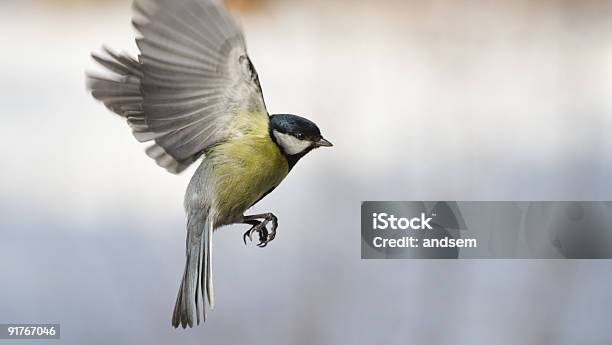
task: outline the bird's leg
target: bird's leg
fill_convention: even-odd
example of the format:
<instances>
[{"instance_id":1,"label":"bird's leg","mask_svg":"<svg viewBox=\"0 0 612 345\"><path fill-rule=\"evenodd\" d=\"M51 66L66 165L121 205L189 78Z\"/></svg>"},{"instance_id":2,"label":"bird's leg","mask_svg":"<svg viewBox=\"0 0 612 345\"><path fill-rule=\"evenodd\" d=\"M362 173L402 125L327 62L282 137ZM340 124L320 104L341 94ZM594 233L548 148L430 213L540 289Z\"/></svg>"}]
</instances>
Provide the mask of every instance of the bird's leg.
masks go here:
<instances>
[{"instance_id":1,"label":"bird's leg","mask_svg":"<svg viewBox=\"0 0 612 345\"><path fill-rule=\"evenodd\" d=\"M249 224L253 227L244 234L243 239L246 244L246 239L247 235L252 241L252 235L255 231L259 233L259 237L260 243L257 245L260 247L264 247L271 241L275 238L276 234L276 230L278 226L278 218L271 213L264 213L266 214L251 215L243 217L243 223ZM268 232L266 225L271 222L271 230ZM260 222L259 219L264 219Z\"/></svg>"}]
</instances>

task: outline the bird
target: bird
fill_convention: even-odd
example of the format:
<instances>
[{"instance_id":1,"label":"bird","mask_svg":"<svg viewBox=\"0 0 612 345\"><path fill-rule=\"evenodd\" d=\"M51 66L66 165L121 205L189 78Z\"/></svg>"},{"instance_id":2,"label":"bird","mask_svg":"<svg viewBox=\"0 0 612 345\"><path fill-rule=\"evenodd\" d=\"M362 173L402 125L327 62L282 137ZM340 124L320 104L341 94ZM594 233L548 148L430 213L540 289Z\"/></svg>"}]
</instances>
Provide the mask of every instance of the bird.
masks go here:
<instances>
[{"instance_id":1,"label":"bird","mask_svg":"<svg viewBox=\"0 0 612 345\"><path fill-rule=\"evenodd\" d=\"M214 309L213 271L212 267L213 233L223 226L234 224L251 225L241 238L245 242L258 234L258 246L264 247L275 238L279 220L272 212L246 215L247 210L275 189L294 167L299 160L314 149L333 146L323 135L315 123L301 116L290 114L268 114L258 75L248 54L242 27L222 3L212 0L134 0L132 24L137 32L136 43L139 53L136 58L127 53L118 53L104 46L101 51L92 53L92 58L106 70L102 73L86 72L87 87L92 96L126 121L138 141L151 143L144 152L170 173L178 174L194 163L200 161L186 189L184 204L187 220L186 261L172 316L172 327L192 327L206 321L208 307Z\"/></svg>"}]
</instances>

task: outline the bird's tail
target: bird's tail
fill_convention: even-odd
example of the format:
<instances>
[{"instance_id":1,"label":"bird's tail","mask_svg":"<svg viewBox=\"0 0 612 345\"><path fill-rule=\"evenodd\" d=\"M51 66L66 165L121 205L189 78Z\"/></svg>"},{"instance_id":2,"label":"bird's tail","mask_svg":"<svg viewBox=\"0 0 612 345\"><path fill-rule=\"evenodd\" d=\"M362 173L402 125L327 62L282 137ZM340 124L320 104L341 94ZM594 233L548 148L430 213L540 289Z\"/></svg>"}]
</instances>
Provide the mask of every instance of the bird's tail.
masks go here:
<instances>
[{"instance_id":1,"label":"bird's tail","mask_svg":"<svg viewBox=\"0 0 612 345\"><path fill-rule=\"evenodd\" d=\"M202 310L203 321L206 321L206 298L212 310L214 307L213 284L212 269L212 244L213 226L212 219L205 210L198 210L189 212L187 231L188 229L186 248L186 265L173 312L172 325L177 328L180 324L183 328L193 327L194 319L198 325L200 322L200 306Z\"/></svg>"}]
</instances>

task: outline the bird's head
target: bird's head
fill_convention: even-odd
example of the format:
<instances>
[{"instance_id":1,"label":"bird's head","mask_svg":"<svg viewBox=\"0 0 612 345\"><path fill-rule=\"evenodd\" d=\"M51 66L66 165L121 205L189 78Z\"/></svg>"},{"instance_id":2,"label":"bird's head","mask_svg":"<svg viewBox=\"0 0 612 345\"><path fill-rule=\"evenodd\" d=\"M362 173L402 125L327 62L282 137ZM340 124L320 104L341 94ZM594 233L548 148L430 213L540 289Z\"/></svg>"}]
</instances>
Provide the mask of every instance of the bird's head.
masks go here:
<instances>
[{"instance_id":1,"label":"bird's head","mask_svg":"<svg viewBox=\"0 0 612 345\"><path fill-rule=\"evenodd\" d=\"M323 138L318 127L310 120L295 115L285 114L271 115L270 122L270 135L275 143L279 146L284 154L288 157L300 158L313 149L320 147L328 147L333 146L331 142Z\"/></svg>"}]
</instances>

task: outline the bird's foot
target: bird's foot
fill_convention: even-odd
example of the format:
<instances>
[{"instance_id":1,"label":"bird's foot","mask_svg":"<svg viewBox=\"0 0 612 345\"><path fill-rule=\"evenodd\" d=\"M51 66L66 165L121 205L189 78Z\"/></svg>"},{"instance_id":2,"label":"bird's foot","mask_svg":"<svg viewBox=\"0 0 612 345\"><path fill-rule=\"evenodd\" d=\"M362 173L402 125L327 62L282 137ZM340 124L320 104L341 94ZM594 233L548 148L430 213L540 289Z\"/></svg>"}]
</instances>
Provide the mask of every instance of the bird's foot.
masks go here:
<instances>
[{"instance_id":1,"label":"bird's foot","mask_svg":"<svg viewBox=\"0 0 612 345\"><path fill-rule=\"evenodd\" d=\"M243 238L245 245L247 237L252 241L252 236L256 231L259 235L259 242L256 246L262 247L266 247L268 243L274 239L276 235L276 230L278 226L278 218L271 213L266 213L266 214L247 216L244 217L245 223L253 225L249 230L244 233ZM267 223L271 223L271 228L269 231L267 228ZM255 219L263 219L263 221L259 221Z\"/></svg>"},{"instance_id":2,"label":"bird's foot","mask_svg":"<svg viewBox=\"0 0 612 345\"><path fill-rule=\"evenodd\" d=\"M259 222L254 225L250 229L245 232L243 236L243 240L246 246L247 237L251 242L253 239L253 234L258 232L259 238L259 242L257 245L260 247L265 247L269 241L269 232L264 222Z\"/></svg>"}]
</instances>

